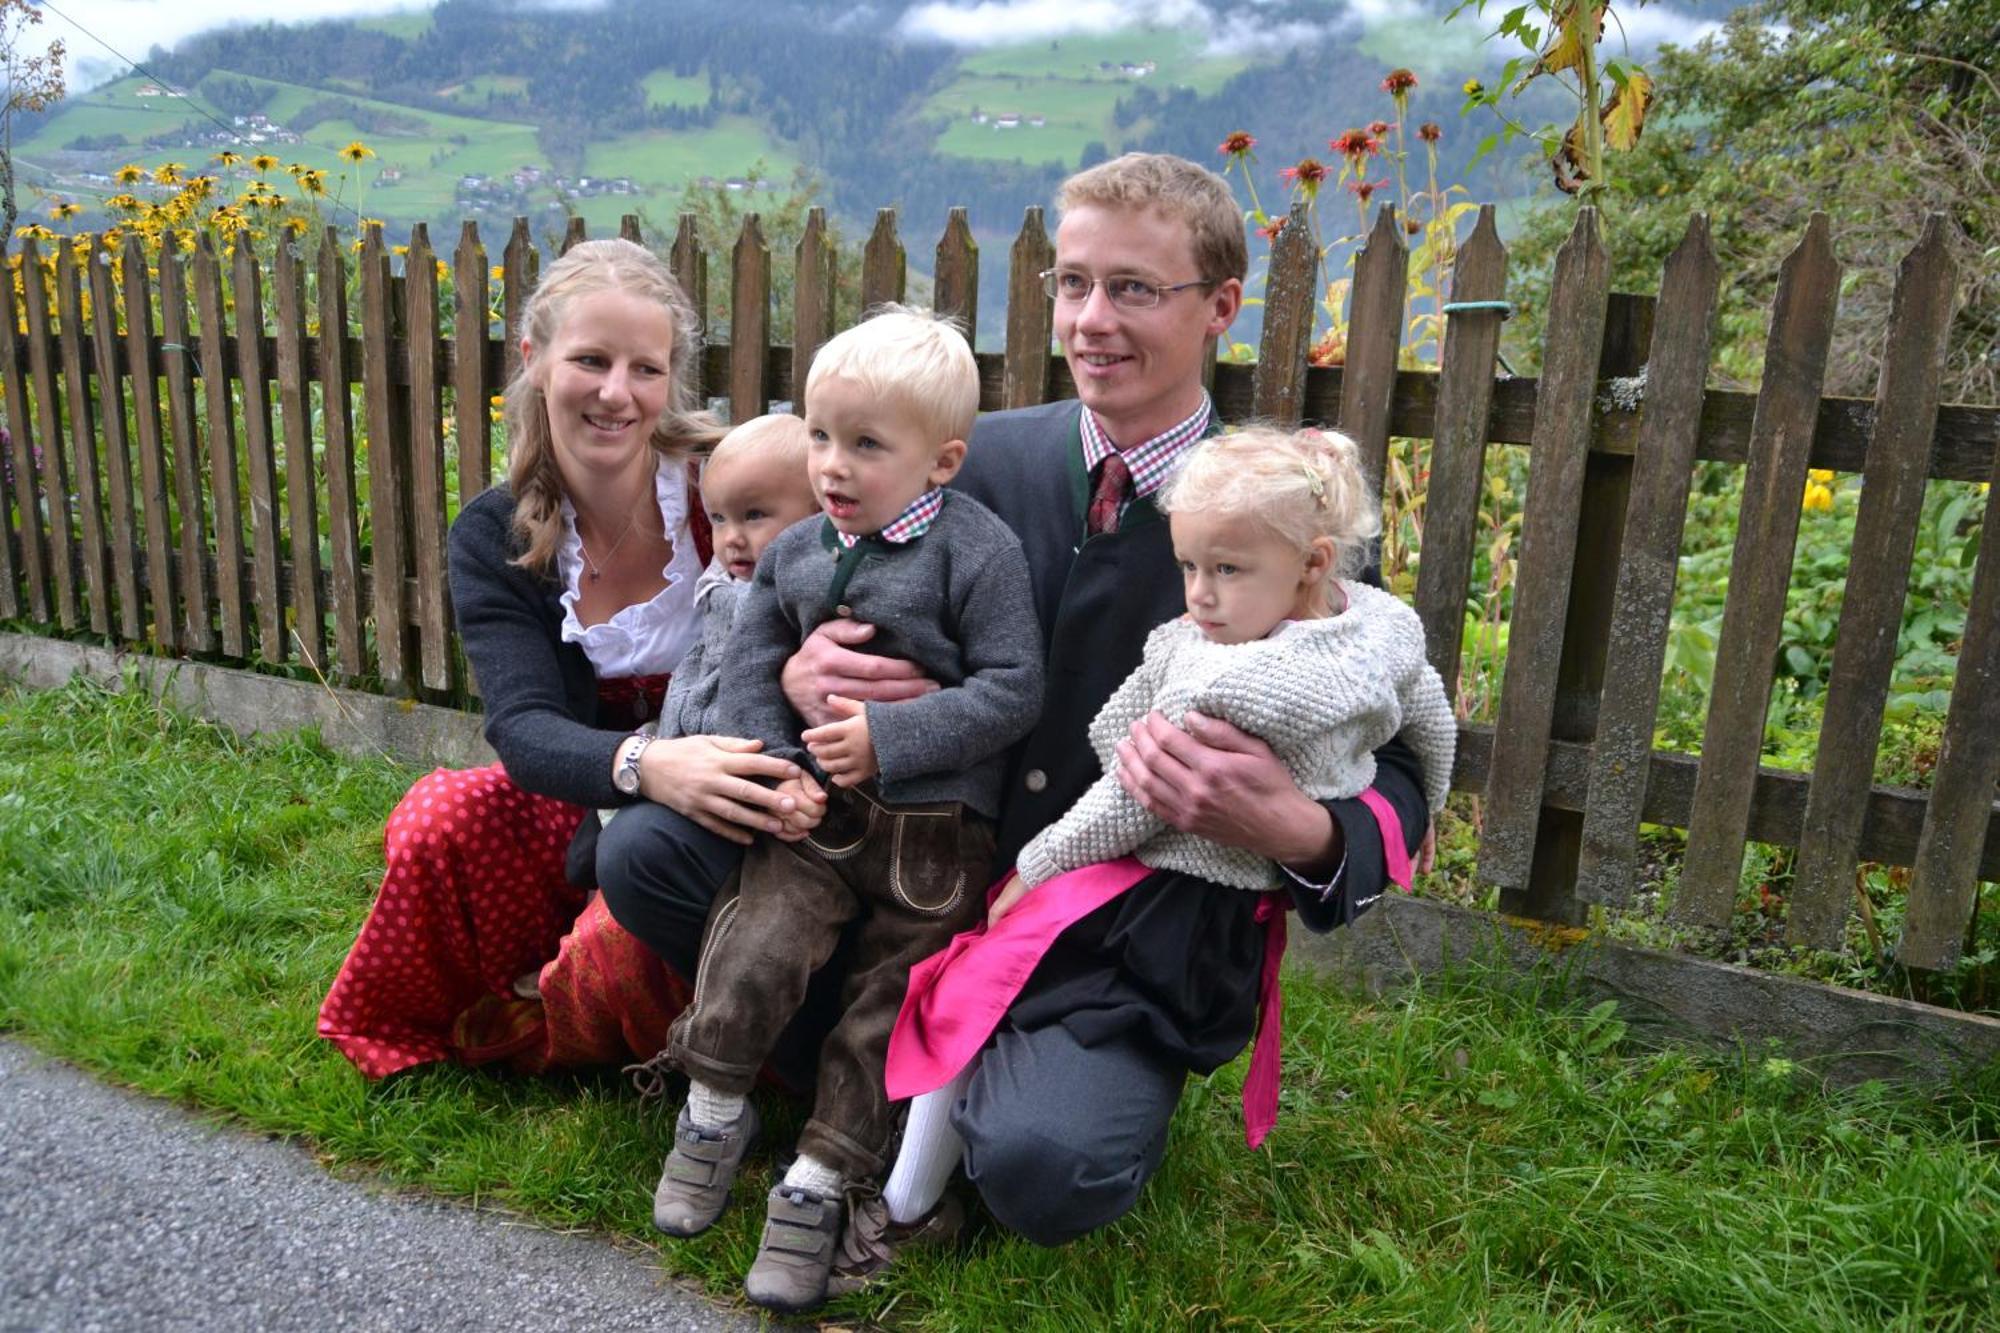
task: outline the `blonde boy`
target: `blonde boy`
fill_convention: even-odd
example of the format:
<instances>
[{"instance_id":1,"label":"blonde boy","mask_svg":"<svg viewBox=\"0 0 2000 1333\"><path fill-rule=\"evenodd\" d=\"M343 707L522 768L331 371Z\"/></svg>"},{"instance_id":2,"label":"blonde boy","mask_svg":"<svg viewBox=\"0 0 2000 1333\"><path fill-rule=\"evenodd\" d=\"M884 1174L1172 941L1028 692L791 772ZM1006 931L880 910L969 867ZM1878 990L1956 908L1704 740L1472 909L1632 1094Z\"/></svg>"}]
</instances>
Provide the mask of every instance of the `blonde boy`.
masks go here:
<instances>
[{"instance_id":1,"label":"blonde boy","mask_svg":"<svg viewBox=\"0 0 2000 1333\"><path fill-rule=\"evenodd\" d=\"M841 1019L822 1047L816 1103L795 1164L769 1196L763 1244L745 1283L753 1302L791 1312L823 1302L846 1190L879 1177L896 1121L883 1089L883 1053L912 966L981 916L1008 747L1033 726L1041 704L1042 648L1025 558L1014 534L979 502L943 488L961 466L977 403L979 376L968 345L955 328L924 313L893 307L829 342L817 355L806 386L807 470L823 516L785 530L758 561L728 644L716 730L761 740L767 752L814 767L827 786L826 815L802 842L762 837L745 856L739 896L716 907L704 946L696 1001L675 1025L669 1051L693 1081L655 1201L655 1224L673 1234L694 1235L718 1217L757 1120L743 1094L848 921L862 916ZM821 623L850 617L876 626L869 650L920 664L939 689L901 703L830 700L835 720L804 731L779 682L781 666Z\"/></svg>"}]
</instances>

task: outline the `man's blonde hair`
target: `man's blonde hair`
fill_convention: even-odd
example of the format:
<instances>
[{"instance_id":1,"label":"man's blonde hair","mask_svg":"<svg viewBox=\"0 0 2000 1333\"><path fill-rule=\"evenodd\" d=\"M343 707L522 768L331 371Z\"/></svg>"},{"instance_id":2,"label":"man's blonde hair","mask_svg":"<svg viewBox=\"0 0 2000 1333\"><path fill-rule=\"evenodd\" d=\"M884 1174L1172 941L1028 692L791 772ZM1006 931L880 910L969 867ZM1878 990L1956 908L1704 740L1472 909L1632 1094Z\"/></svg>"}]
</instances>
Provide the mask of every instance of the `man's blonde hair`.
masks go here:
<instances>
[{"instance_id":1,"label":"man's blonde hair","mask_svg":"<svg viewBox=\"0 0 2000 1333\"><path fill-rule=\"evenodd\" d=\"M1200 279L1213 284L1246 277L1248 264L1243 212L1225 179L1194 162L1169 154L1129 153L1070 176L1059 188L1056 203L1059 214L1086 206L1137 211L1152 209L1187 226ZM1185 275L1162 275L1177 282Z\"/></svg>"},{"instance_id":2,"label":"man's blonde hair","mask_svg":"<svg viewBox=\"0 0 2000 1333\"><path fill-rule=\"evenodd\" d=\"M816 386L829 377L852 381L875 398L892 400L913 412L937 442L968 439L978 410L979 372L972 350L959 322L925 310L891 303L875 307L865 321L835 336L818 350L807 379L805 393L809 404Z\"/></svg>"}]
</instances>

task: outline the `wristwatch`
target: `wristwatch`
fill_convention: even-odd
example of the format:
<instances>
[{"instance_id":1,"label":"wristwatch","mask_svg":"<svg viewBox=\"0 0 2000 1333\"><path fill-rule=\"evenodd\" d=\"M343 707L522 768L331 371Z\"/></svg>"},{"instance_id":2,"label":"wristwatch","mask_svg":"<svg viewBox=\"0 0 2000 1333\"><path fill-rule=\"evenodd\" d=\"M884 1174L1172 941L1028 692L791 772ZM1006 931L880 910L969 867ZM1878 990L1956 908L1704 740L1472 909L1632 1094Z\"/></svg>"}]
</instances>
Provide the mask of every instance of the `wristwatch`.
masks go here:
<instances>
[{"instance_id":1,"label":"wristwatch","mask_svg":"<svg viewBox=\"0 0 2000 1333\"><path fill-rule=\"evenodd\" d=\"M615 788L625 796L638 796L641 786L641 758L646 749L657 737L641 732L634 735L638 743L627 748L614 772L613 781Z\"/></svg>"}]
</instances>

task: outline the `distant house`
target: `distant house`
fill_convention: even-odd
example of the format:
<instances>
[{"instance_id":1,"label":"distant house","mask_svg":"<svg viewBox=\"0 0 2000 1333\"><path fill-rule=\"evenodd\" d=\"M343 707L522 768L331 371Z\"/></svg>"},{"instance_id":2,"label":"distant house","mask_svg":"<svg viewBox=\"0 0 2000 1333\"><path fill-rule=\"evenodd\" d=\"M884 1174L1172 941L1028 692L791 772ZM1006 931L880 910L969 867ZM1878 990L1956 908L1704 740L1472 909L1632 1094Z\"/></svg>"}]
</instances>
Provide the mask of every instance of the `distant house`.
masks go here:
<instances>
[{"instance_id":1,"label":"distant house","mask_svg":"<svg viewBox=\"0 0 2000 1333\"><path fill-rule=\"evenodd\" d=\"M971 114L971 119L974 124L981 125L987 124L990 118L985 112L975 109Z\"/></svg>"},{"instance_id":2,"label":"distant house","mask_svg":"<svg viewBox=\"0 0 2000 1333\"><path fill-rule=\"evenodd\" d=\"M1041 128L1046 126L1046 119L1044 115L1035 114L1028 117L1027 124L1032 128Z\"/></svg>"},{"instance_id":3,"label":"distant house","mask_svg":"<svg viewBox=\"0 0 2000 1333\"><path fill-rule=\"evenodd\" d=\"M163 96L164 90L154 83L146 83L136 89L134 95L138 97L148 98Z\"/></svg>"},{"instance_id":4,"label":"distant house","mask_svg":"<svg viewBox=\"0 0 2000 1333\"><path fill-rule=\"evenodd\" d=\"M1009 113L997 116L993 122L995 128L999 130L1009 130L1019 128L1022 122L1022 117L1018 114Z\"/></svg>"},{"instance_id":5,"label":"distant house","mask_svg":"<svg viewBox=\"0 0 2000 1333\"><path fill-rule=\"evenodd\" d=\"M751 188L751 183L748 179L736 177L726 179L723 183L725 189L731 191L743 191Z\"/></svg>"},{"instance_id":6,"label":"distant house","mask_svg":"<svg viewBox=\"0 0 2000 1333\"><path fill-rule=\"evenodd\" d=\"M1158 65L1153 61L1147 61L1138 63L1128 62L1119 65L1120 72L1128 77L1141 78L1148 76L1156 71Z\"/></svg>"}]
</instances>

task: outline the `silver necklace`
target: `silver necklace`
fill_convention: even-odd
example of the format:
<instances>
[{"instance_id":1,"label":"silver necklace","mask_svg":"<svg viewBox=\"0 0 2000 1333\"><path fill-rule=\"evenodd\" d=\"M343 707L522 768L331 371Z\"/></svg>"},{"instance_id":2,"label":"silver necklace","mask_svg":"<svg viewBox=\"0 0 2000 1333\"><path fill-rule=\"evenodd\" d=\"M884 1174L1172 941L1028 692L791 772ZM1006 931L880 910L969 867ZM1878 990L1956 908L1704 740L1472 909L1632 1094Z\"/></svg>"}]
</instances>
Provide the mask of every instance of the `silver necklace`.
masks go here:
<instances>
[{"instance_id":1,"label":"silver necklace","mask_svg":"<svg viewBox=\"0 0 2000 1333\"><path fill-rule=\"evenodd\" d=\"M629 517L626 525L603 558L602 563L592 558L582 539L580 524L577 531L579 548L588 567L589 578L593 583L601 580L602 566L611 562L617 552L636 525L639 511L635 509Z\"/></svg>"}]
</instances>

